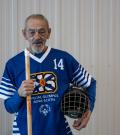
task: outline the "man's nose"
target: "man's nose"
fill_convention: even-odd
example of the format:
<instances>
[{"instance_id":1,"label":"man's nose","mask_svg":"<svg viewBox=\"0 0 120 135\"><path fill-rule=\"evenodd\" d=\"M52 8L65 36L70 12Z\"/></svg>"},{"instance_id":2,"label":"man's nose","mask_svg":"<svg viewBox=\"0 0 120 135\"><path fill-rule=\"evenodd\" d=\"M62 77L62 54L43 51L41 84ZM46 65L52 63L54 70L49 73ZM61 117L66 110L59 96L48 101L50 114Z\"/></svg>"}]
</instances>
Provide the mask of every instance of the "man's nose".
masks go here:
<instances>
[{"instance_id":1,"label":"man's nose","mask_svg":"<svg viewBox=\"0 0 120 135\"><path fill-rule=\"evenodd\" d=\"M42 37L41 36L39 32L37 31L36 30L34 37L34 38L38 39Z\"/></svg>"}]
</instances>

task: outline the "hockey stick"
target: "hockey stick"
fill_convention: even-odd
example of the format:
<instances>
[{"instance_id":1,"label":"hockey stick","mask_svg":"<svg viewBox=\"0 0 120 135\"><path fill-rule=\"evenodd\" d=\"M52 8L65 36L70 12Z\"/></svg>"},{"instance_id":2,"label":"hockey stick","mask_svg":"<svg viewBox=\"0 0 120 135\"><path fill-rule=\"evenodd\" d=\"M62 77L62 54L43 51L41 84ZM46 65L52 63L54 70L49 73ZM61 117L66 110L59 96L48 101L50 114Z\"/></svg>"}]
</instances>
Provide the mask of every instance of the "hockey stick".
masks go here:
<instances>
[{"instance_id":1,"label":"hockey stick","mask_svg":"<svg viewBox=\"0 0 120 135\"><path fill-rule=\"evenodd\" d=\"M28 135L32 135L32 113L31 100L31 96L27 96L26 98L27 108L27 121ZM26 50L25 53L25 64L26 76L26 80L29 80L30 78L30 64L29 51Z\"/></svg>"}]
</instances>

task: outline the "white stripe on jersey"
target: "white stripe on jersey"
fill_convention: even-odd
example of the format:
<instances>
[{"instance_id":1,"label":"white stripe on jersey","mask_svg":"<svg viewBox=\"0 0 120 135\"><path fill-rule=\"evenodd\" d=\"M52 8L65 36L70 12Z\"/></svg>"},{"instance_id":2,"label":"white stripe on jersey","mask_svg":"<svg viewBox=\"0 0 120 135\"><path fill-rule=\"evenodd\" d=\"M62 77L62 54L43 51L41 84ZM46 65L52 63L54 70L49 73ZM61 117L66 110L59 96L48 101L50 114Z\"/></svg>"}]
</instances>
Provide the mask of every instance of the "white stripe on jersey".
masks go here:
<instances>
[{"instance_id":1,"label":"white stripe on jersey","mask_svg":"<svg viewBox=\"0 0 120 135\"><path fill-rule=\"evenodd\" d=\"M86 81L87 83L87 78L89 74L88 75L88 71L85 75L82 75L82 77L76 81L78 83L79 81L82 86ZM84 80L80 82L80 80L82 80L85 76L85 79Z\"/></svg>"},{"instance_id":2,"label":"white stripe on jersey","mask_svg":"<svg viewBox=\"0 0 120 135\"><path fill-rule=\"evenodd\" d=\"M82 80L85 76L85 68L82 74L81 73L82 76L76 80L77 83ZM83 82L85 80L84 78ZM79 74L79 76L80 76L80 75Z\"/></svg>"},{"instance_id":3,"label":"white stripe on jersey","mask_svg":"<svg viewBox=\"0 0 120 135\"><path fill-rule=\"evenodd\" d=\"M77 69L73 74L75 74L80 68L80 64Z\"/></svg>"},{"instance_id":4,"label":"white stripe on jersey","mask_svg":"<svg viewBox=\"0 0 120 135\"><path fill-rule=\"evenodd\" d=\"M13 135L20 135L19 130L19 128L17 126L17 121L16 123L17 114L19 113L16 113L14 117L13 126Z\"/></svg>"},{"instance_id":5,"label":"white stripe on jersey","mask_svg":"<svg viewBox=\"0 0 120 135\"><path fill-rule=\"evenodd\" d=\"M11 96L0 94L0 98L4 100L5 100Z\"/></svg>"},{"instance_id":6,"label":"white stripe on jersey","mask_svg":"<svg viewBox=\"0 0 120 135\"><path fill-rule=\"evenodd\" d=\"M66 129L70 127L68 126L70 125L66 126Z\"/></svg>"},{"instance_id":7,"label":"white stripe on jersey","mask_svg":"<svg viewBox=\"0 0 120 135\"><path fill-rule=\"evenodd\" d=\"M81 69L80 72L74 77L72 81L76 79L76 78L82 74L82 73Z\"/></svg>"},{"instance_id":8,"label":"white stripe on jersey","mask_svg":"<svg viewBox=\"0 0 120 135\"><path fill-rule=\"evenodd\" d=\"M11 86L15 87L13 85L13 84L3 81L1 81L1 83Z\"/></svg>"},{"instance_id":9,"label":"white stripe on jersey","mask_svg":"<svg viewBox=\"0 0 120 135\"><path fill-rule=\"evenodd\" d=\"M68 122L65 117L65 123L69 123Z\"/></svg>"},{"instance_id":10,"label":"white stripe on jersey","mask_svg":"<svg viewBox=\"0 0 120 135\"><path fill-rule=\"evenodd\" d=\"M70 129L69 133L68 131L67 134L68 134L72 133Z\"/></svg>"},{"instance_id":11,"label":"white stripe on jersey","mask_svg":"<svg viewBox=\"0 0 120 135\"><path fill-rule=\"evenodd\" d=\"M87 81L87 83L83 86L86 88L90 86L92 77L91 76L90 74Z\"/></svg>"},{"instance_id":12,"label":"white stripe on jersey","mask_svg":"<svg viewBox=\"0 0 120 135\"><path fill-rule=\"evenodd\" d=\"M4 79L8 81L9 81L11 80L4 77L1 78Z\"/></svg>"},{"instance_id":13,"label":"white stripe on jersey","mask_svg":"<svg viewBox=\"0 0 120 135\"><path fill-rule=\"evenodd\" d=\"M0 88L0 93L2 93L9 96L14 95L14 92L5 91L4 89L4 91L1 89Z\"/></svg>"},{"instance_id":14,"label":"white stripe on jersey","mask_svg":"<svg viewBox=\"0 0 120 135\"><path fill-rule=\"evenodd\" d=\"M1 90L2 88L6 90L3 91L7 90L10 90L14 92L17 91L15 89L7 87L1 84L0 86Z\"/></svg>"},{"instance_id":15,"label":"white stripe on jersey","mask_svg":"<svg viewBox=\"0 0 120 135\"><path fill-rule=\"evenodd\" d=\"M19 131L19 128L13 127L13 131Z\"/></svg>"},{"instance_id":16,"label":"white stripe on jersey","mask_svg":"<svg viewBox=\"0 0 120 135\"><path fill-rule=\"evenodd\" d=\"M13 126L17 126L17 122L14 120L13 122Z\"/></svg>"}]
</instances>

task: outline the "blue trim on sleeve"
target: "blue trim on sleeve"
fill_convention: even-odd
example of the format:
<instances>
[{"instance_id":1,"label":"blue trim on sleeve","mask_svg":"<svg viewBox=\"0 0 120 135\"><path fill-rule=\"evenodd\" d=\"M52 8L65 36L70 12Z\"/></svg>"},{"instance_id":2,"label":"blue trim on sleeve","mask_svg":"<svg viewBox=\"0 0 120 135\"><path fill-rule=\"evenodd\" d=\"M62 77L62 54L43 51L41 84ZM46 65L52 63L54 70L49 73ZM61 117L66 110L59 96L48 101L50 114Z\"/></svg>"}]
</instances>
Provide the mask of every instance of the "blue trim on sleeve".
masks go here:
<instances>
[{"instance_id":1,"label":"blue trim on sleeve","mask_svg":"<svg viewBox=\"0 0 120 135\"><path fill-rule=\"evenodd\" d=\"M12 113L18 112L20 108L21 105L25 99L25 98L19 96L17 90L13 96L9 98L4 101L5 109L6 107L7 112Z\"/></svg>"}]
</instances>

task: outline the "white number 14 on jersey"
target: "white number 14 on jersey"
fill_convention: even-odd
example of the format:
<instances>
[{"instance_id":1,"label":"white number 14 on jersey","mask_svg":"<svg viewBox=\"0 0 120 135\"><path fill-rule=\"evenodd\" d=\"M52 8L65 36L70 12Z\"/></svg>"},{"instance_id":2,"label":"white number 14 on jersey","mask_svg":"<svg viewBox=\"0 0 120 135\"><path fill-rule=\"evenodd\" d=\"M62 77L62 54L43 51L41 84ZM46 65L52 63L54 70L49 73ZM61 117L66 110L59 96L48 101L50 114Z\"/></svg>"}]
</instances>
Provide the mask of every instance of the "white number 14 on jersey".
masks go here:
<instances>
[{"instance_id":1,"label":"white number 14 on jersey","mask_svg":"<svg viewBox=\"0 0 120 135\"><path fill-rule=\"evenodd\" d=\"M56 69L61 68L59 69L64 70L64 68L63 59L60 59L59 61L56 59L52 60L54 61L54 69L58 70Z\"/></svg>"}]
</instances>

